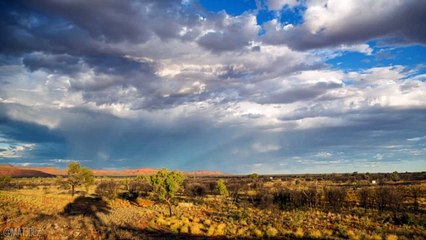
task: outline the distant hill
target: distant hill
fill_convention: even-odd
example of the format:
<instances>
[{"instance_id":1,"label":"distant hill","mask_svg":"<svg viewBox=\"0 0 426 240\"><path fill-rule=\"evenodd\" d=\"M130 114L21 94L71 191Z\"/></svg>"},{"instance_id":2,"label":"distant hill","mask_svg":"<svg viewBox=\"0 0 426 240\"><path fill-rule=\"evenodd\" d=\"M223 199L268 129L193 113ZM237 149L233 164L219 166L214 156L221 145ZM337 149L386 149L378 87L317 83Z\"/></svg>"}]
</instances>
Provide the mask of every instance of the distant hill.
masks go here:
<instances>
[{"instance_id":1,"label":"distant hill","mask_svg":"<svg viewBox=\"0 0 426 240\"><path fill-rule=\"evenodd\" d=\"M20 167L10 165L0 165L0 176L25 177L40 177L59 176L68 174L66 169L52 168L53 167L44 168ZM159 169L145 168L141 168L139 169L134 169L112 170L101 170L93 169L94 174L97 176L127 176L148 175L155 174ZM216 171L200 170L195 171L182 171L183 174L190 176L219 176L224 174L222 172Z\"/></svg>"},{"instance_id":2,"label":"distant hill","mask_svg":"<svg viewBox=\"0 0 426 240\"><path fill-rule=\"evenodd\" d=\"M0 165L0 176L22 177L53 177L54 175L41 171L33 169L26 169L9 165Z\"/></svg>"}]
</instances>

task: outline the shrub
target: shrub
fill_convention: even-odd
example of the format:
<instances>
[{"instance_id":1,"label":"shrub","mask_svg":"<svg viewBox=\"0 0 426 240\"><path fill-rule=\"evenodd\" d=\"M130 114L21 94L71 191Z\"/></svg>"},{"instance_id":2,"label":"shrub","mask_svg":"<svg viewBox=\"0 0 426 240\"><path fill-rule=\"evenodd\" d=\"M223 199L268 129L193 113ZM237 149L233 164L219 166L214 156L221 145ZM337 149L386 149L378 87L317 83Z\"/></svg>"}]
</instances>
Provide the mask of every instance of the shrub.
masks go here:
<instances>
[{"instance_id":1,"label":"shrub","mask_svg":"<svg viewBox=\"0 0 426 240\"><path fill-rule=\"evenodd\" d=\"M138 178L137 179L130 181L128 186L130 194L131 193L135 193L139 196L147 196L150 191L152 191L152 187L149 184L146 179Z\"/></svg>"},{"instance_id":2,"label":"shrub","mask_svg":"<svg viewBox=\"0 0 426 240\"><path fill-rule=\"evenodd\" d=\"M309 207L316 207L320 199L320 195L316 187L312 187L307 190L304 191L304 195L306 199L305 204Z\"/></svg>"},{"instance_id":3,"label":"shrub","mask_svg":"<svg viewBox=\"0 0 426 240\"><path fill-rule=\"evenodd\" d=\"M297 208L301 207L305 205L306 200L305 196L303 192L298 190L291 190L290 193L290 201L293 206Z\"/></svg>"},{"instance_id":4,"label":"shrub","mask_svg":"<svg viewBox=\"0 0 426 240\"><path fill-rule=\"evenodd\" d=\"M372 200L372 194L370 190L371 189L365 188L360 188L357 193L359 201L361 207L365 208L365 209L369 207L370 203Z\"/></svg>"},{"instance_id":5,"label":"shrub","mask_svg":"<svg viewBox=\"0 0 426 240\"><path fill-rule=\"evenodd\" d=\"M11 187L11 183L12 179L10 176L0 176L0 189L5 189Z\"/></svg>"},{"instance_id":6,"label":"shrub","mask_svg":"<svg viewBox=\"0 0 426 240\"><path fill-rule=\"evenodd\" d=\"M388 204L387 193L387 188L385 187L377 187L375 193L375 200L376 206L378 210L382 211L386 208Z\"/></svg>"},{"instance_id":7,"label":"shrub","mask_svg":"<svg viewBox=\"0 0 426 240\"><path fill-rule=\"evenodd\" d=\"M255 228L257 229L253 229L255 230L253 231L255 236L258 238L262 238L263 236L263 232L259 229Z\"/></svg>"},{"instance_id":8,"label":"shrub","mask_svg":"<svg viewBox=\"0 0 426 240\"><path fill-rule=\"evenodd\" d=\"M413 208L416 211L420 210L419 209L419 200L418 202L420 195L421 197L421 188L418 186L411 186L409 190L412 198Z\"/></svg>"},{"instance_id":9,"label":"shrub","mask_svg":"<svg viewBox=\"0 0 426 240\"><path fill-rule=\"evenodd\" d=\"M98 196L105 197L110 199L114 199L117 197L117 193L119 186L115 181L111 180L109 181L103 181L98 184L96 188L95 192Z\"/></svg>"},{"instance_id":10,"label":"shrub","mask_svg":"<svg viewBox=\"0 0 426 240\"><path fill-rule=\"evenodd\" d=\"M226 234L225 227L226 229L226 224L224 223L219 223L216 228L215 231L215 235L220 236L224 235Z\"/></svg>"},{"instance_id":11,"label":"shrub","mask_svg":"<svg viewBox=\"0 0 426 240\"><path fill-rule=\"evenodd\" d=\"M390 174L392 175L390 176L391 180L395 182L400 180L400 176L398 172L396 171Z\"/></svg>"},{"instance_id":12,"label":"shrub","mask_svg":"<svg viewBox=\"0 0 426 240\"><path fill-rule=\"evenodd\" d=\"M278 230L275 228L270 226L270 227L267 228L266 232L266 236L269 237L274 237L278 234Z\"/></svg>"},{"instance_id":13,"label":"shrub","mask_svg":"<svg viewBox=\"0 0 426 240\"><path fill-rule=\"evenodd\" d=\"M291 201L291 194L290 190L285 188L286 189L282 189L275 194L273 198L273 202L278 205L281 209L284 209L290 205Z\"/></svg>"},{"instance_id":14,"label":"shrub","mask_svg":"<svg viewBox=\"0 0 426 240\"><path fill-rule=\"evenodd\" d=\"M378 187L376 190L376 204L377 208L381 211L386 210L384 209L389 208L395 212L400 210L401 204L404 201L403 196L401 192L397 189L394 187Z\"/></svg>"},{"instance_id":15,"label":"shrub","mask_svg":"<svg viewBox=\"0 0 426 240\"><path fill-rule=\"evenodd\" d=\"M398 238L398 236L393 234L388 235L386 236L386 240L397 240Z\"/></svg>"},{"instance_id":16,"label":"shrub","mask_svg":"<svg viewBox=\"0 0 426 240\"><path fill-rule=\"evenodd\" d=\"M257 207L265 209L265 208L269 208L273 205L274 201L274 195L268 191L266 190L261 190L256 193L256 195L253 200L254 203Z\"/></svg>"},{"instance_id":17,"label":"shrub","mask_svg":"<svg viewBox=\"0 0 426 240\"><path fill-rule=\"evenodd\" d=\"M396 212L400 211L402 204L404 201L404 197L401 191L394 187L392 187L389 189L388 196L388 202L389 206L392 211Z\"/></svg>"},{"instance_id":18,"label":"shrub","mask_svg":"<svg viewBox=\"0 0 426 240\"><path fill-rule=\"evenodd\" d=\"M201 235L203 233L201 229L202 228L202 224L196 223L192 223L192 225L190 225L190 233L196 235Z\"/></svg>"},{"instance_id":19,"label":"shrub","mask_svg":"<svg viewBox=\"0 0 426 240\"><path fill-rule=\"evenodd\" d=\"M347 193L346 189L341 187L337 187L333 188L325 189L325 196L326 200L330 207L334 209L336 211L340 210L343 207L344 203Z\"/></svg>"},{"instance_id":20,"label":"shrub","mask_svg":"<svg viewBox=\"0 0 426 240\"><path fill-rule=\"evenodd\" d=\"M183 234L188 233L189 233L189 226L186 224L184 224L180 229L180 233L185 233Z\"/></svg>"},{"instance_id":21,"label":"shrub","mask_svg":"<svg viewBox=\"0 0 426 240\"><path fill-rule=\"evenodd\" d=\"M229 196L229 193L227 188L223 180L221 179L220 178L217 182L215 190L215 193L222 196L226 197Z\"/></svg>"},{"instance_id":22,"label":"shrub","mask_svg":"<svg viewBox=\"0 0 426 240\"><path fill-rule=\"evenodd\" d=\"M69 190L70 188L70 186L66 180L61 176L57 176L55 180L55 184L56 184L58 189Z\"/></svg>"},{"instance_id":23,"label":"shrub","mask_svg":"<svg viewBox=\"0 0 426 240\"><path fill-rule=\"evenodd\" d=\"M304 232L302 228L299 227L299 229L298 227L295 233L295 236L298 238L302 238L304 236Z\"/></svg>"},{"instance_id":24,"label":"shrub","mask_svg":"<svg viewBox=\"0 0 426 240\"><path fill-rule=\"evenodd\" d=\"M315 187L311 187L311 188L303 190L291 190L286 188L282 189L275 194L273 198L274 203L278 205L282 209L289 207L296 207L294 208L303 207L313 207L317 206L317 205L320 200L320 195Z\"/></svg>"},{"instance_id":25,"label":"shrub","mask_svg":"<svg viewBox=\"0 0 426 240\"><path fill-rule=\"evenodd\" d=\"M314 230L311 232L309 234L310 237L318 239L322 237L322 235L321 231L314 229L316 230Z\"/></svg>"},{"instance_id":26,"label":"shrub","mask_svg":"<svg viewBox=\"0 0 426 240\"><path fill-rule=\"evenodd\" d=\"M241 180L237 180L227 184L226 187L229 194L232 198L234 202L238 202L239 201L241 196L241 192L247 190L247 183Z\"/></svg>"},{"instance_id":27,"label":"shrub","mask_svg":"<svg viewBox=\"0 0 426 240\"><path fill-rule=\"evenodd\" d=\"M214 194L215 189L217 184L217 182L211 181L210 181L205 184L208 186L208 190L209 194Z\"/></svg>"},{"instance_id":28,"label":"shrub","mask_svg":"<svg viewBox=\"0 0 426 240\"><path fill-rule=\"evenodd\" d=\"M190 184L186 185L185 190L186 194L190 196L197 197L201 197L206 195L207 193L207 188L205 185L197 183L193 183L195 184Z\"/></svg>"},{"instance_id":29,"label":"shrub","mask_svg":"<svg viewBox=\"0 0 426 240\"><path fill-rule=\"evenodd\" d=\"M215 232L215 226L214 225L210 225L210 227L208 229L206 234L208 235L206 236L213 236Z\"/></svg>"}]
</instances>

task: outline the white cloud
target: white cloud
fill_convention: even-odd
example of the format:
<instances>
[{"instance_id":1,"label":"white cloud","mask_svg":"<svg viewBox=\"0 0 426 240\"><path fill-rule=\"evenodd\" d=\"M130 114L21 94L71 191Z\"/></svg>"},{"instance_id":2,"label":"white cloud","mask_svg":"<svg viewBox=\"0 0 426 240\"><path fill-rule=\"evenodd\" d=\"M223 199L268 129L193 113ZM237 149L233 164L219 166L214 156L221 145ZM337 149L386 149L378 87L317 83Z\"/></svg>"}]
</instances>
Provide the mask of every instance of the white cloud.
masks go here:
<instances>
[{"instance_id":1,"label":"white cloud","mask_svg":"<svg viewBox=\"0 0 426 240\"><path fill-rule=\"evenodd\" d=\"M364 139L359 145L370 145L376 135L369 140L365 135L389 132L389 136L378 136L395 152L403 149L392 139L401 139L405 143L420 141L412 132L418 132L422 109L426 107L424 75L401 65L376 67L348 72L331 67L326 60L352 50L370 56L375 46L366 44L368 40L399 33L411 39L407 43L422 42L407 32L417 14L422 1L294 1L267 1L269 9L279 11L284 8L306 3L307 9L300 24L279 23L277 11L274 19L261 26L257 25L256 11L234 16L221 12L201 15L185 12L178 16L164 16L154 0L150 15L129 9L125 2L120 2L126 12L107 22L89 21L93 16L87 12L69 15L57 7L65 3L57 2L50 7L70 22L74 29L89 33L86 42L77 37L76 45L69 45L68 40L55 35L57 39L38 31L42 38L48 46L41 45L34 49L24 45L13 60L5 59L0 67L0 118L8 119L5 124L16 123L13 127L26 126L49 135L49 140L61 142L70 158L80 157L98 159L105 163L122 157L115 152L118 144L132 156L143 158L153 148L159 161L168 161L170 150L160 151L158 146L177 145L176 149L197 148L189 154L191 159L217 148L245 160L250 159L253 152L285 155L288 145L300 142L313 144L310 157L327 158L338 151L333 148L321 148L309 136L301 140L294 136L296 130L300 134L325 131L324 145L344 145L343 136L351 135L354 140ZM21 145L1 150L0 156L14 158L22 157L30 147ZM224 143L211 135L225 132L229 135L230 143ZM19 142L22 136L9 130L6 125L5 135ZM87 2L100 7L100 14L109 13L107 4ZM115 30L110 26L122 26L130 18L130 28ZM314 159L305 162L323 164L332 162L327 159ZM149 149L138 150L145 135L145 141ZM334 136L328 132L331 128L345 133ZM407 152L417 156L423 152L407 148ZM270 169L270 163L264 162L263 169ZM399 126L411 120L412 126ZM225 148L237 141L236 147ZM252 167L253 160L247 163L247 168ZM404 135L404 128L413 128ZM137 135L128 142L122 140ZM418 22L424 22L422 17L417 16ZM259 36L260 27L266 32ZM249 134L255 142L247 141ZM73 31L63 36L74 36ZM365 136L357 136L358 130Z\"/></svg>"},{"instance_id":2,"label":"white cloud","mask_svg":"<svg viewBox=\"0 0 426 240\"><path fill-rule=\"evenodd\" d=\"M373 50L369 45L364 43L365 44L361 44L347 45L343 44L336 48L337 50L344 51L348 51L359 52L367 55L371 55L373 51Z\"/></svg>"},{"instance_id":3,"label":"white cloud","mask_svg":"<svg viewBox=\"0 0 426 240\"><path fill-rule=\"evenodd\" d=\"M282 10L281 9L286 6L293 7L297 5L298 4L298 0L268 0L267 3L268 9L276 11Z\"/></svg>"},{"instance_id":4,"label":"white cloud","mask_svg":"<svg viewBox=\"0 0 426 240\"><path fill-rule=\"evenodd\" d=\"M333 156L333 154L329 152L320 152L315 155L316 157L325 158L329 158Z\"/></svg>"},{"instance_id":5,"label":"white cloud","mask_svg":"<svg viewBox=\"0 0 426 240\"><path fill-rule=\"evenodd\" d=\"M373 157L377 160L383 160L384 156L385 155L379 153L377 154Z\"/></svg>"},{"instance_id":6,"label":"white cloud","mask_svg":"<svg viewBox=\"0 0 426 240\"><path fill-rule=\"evenodd\" d=\"M412 141L416 142L419 141L426 140L426 136L422 136L424 137L420 137L408 138L407 141Z\"/></svg>"},{"instance_id":7,"label":"white cloud","mask_svg":"<svg viewBox=\"0 0 426 240\"><path fill-rule=\"evenodd\" d=\"M303 50L327 47L335 47L343 44L350 45L374 39L393 37L399 38L401 42L410 41L425 43L425 31L420 23L425 20L424 10L426 7L426 2L414 0L401 1L395 0L378 0L374 1L364 0L353 1L325 0L312 0L307 2L306 6L307 8L303 16L303 23L292 28L288 29L284 29L277 21L273 20L264 25L266 32L264 40L269 43L278 44L285 44L294 49ZM358 49L359 50L369 53L368 49Z\"/></svg>"},{"instance_id":8,"label":"white cloud","mask_svg":"<svg viewBox=\"0 0 426 240\"><path fill-rule=\"evenodd\" d=\"M257 152L261 153L270 152L276 151L281 149L281 146L274 144L255 143L254 143L252 146L252 149Z\"/></svg>"},{"instance_id":9,"label":"white cloud","mask_svg":"<svg viewBox=\"0 0 426 240\"><path fill-rule=\"evenodd\" d=\"M27 152L32 150L35 148L35 144L22 144L20 145L13 145L6 147L0 148L0 158L20 158L24 156Z\"/></svg>"}]
</instances>

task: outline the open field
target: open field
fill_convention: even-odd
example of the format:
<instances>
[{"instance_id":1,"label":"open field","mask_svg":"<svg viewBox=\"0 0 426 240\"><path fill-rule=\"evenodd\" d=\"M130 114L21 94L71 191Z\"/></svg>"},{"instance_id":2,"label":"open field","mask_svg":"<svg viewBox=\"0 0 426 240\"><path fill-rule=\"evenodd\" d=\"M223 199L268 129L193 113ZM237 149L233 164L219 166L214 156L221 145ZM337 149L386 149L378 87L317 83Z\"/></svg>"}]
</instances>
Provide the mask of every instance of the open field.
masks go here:
<instances>
[{"instance_id":1,"label":"open field","mask_svg":"<svg viewBox=\"0 0 426 240\"><path fill-rule=\"evenodd\" d=\"M412 174L398 174L397 178L390 174L353 174L341 175L245 176L232 176L222 177L230 194L222 196L215 193L215 185L220 177L188 177L174 200L173 215L169 216L166 204L157 201L148 185L139 179L129 177L95 178L95 185L86 190L82 187L77 188L77 194L73 197L61 178L27 178L13 179L11 183L0 192L0 231L4 239L243 239L426 239L426 182L424 173ZM115 188L112 196L100 190L99 185L112 182ZM375 184L371 183L374 178Z\"/></svg>"}]
</instances>

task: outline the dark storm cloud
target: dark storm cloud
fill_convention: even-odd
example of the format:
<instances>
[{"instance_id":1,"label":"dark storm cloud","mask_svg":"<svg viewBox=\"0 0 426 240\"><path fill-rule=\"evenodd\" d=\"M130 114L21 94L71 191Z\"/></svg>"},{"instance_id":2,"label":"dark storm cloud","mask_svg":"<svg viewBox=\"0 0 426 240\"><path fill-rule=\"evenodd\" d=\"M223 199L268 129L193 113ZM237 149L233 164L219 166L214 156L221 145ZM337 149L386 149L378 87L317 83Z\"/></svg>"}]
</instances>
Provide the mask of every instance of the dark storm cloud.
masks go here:
<instances>
[{"instance_id":1,"label":"dark storm cloud","mask_svg":"<svg viewBox=\"0 0 426 240\"><path fill-rule=\"evenodd\" d=\"M140 71L143 72L153 72L152 66L149 63L137 61L132 60L128 58L112 56L96 56L94 57L86 57L85 62L97 72L114 75L127 74Z\"/></svg>"},{"instance_id":2,"label":"dark storm cloud","mask_svg":"<svg viewBox=\"0 0 426 240\"><path fill-rule=\"evenodd\" d=\"M423 108L416 109L374 108L369 110L354 111L347 114L336 114L331 117L348 119L347 125L331 127L317 127L306 129L289 130L284 133L280 132L272 132L258 131L254 129L245 129L241 135L236 134L229 137L221 144L200 155L193 158L189 163L199 168L206 167L210 169L228 169L232 172L245 173L252 171L283 172L283 171L298 172L312 171L318 164L324 164L329 170L325 169L321 171L335 171L339 164L361 167L378 161L385 165L387 161L396 163L404 159L421 160L424 153L418 156L412 154L419 148L412 143L406 140L421 135L426 127L426 112ZM253 144L260 141L272 141L281 148L275 151L257 153L249 150ZM254 169L253 167L256 163L260 163L271 169ZM384 159L376 159L377 155L389 155ZM372 168L366 167L367 171L376 171Z\"/></svg>"},{"instance_id":3,"label":"dark storm cloud","mask_svg":"<svg viewBox=\"0 0 426 240\"><path fill-rule=\"evenodd\" d=\"M0 140L15 149L20 146L16 161L22 163L29 159L39 162L82 160L90 167L169 167L183 169L206 168L234 172L246 172L261 161L272 166L282 159L294 168L304 165L293 161L293 157L329 156L328 152L343 152L342 156L347 157L378 153L377 143L388 145L424 135L426 118L423 109L412 107L425 105L420 95L424 89L423 82L410 78L416 74L387 68L349 73L329 68L315 51L300 52L269 44L286 44L294 49L303 50L358 42L384 36L397 36L406 38L410 42L424 42L424 30L420 29L424 19L422 2L405 1L399 11L391 11L382 16L378 9L377 21L343 21L312 34L307 25L309 18L301 25L284 30L267 29L260 37L255 12L246 12L238 16L208 12L193 2L152 0L148 1L94 1L32 0L0 2L0 15ZM350 75L353 84L339 84ZM401 110L386 108L387 104L401 106ZM389 79L389 83L375 82L376 78ZM381 107L370 107L377 102ZM1 156L11 155L2 151Z\"/></svg>"},{"instance_id":4,"label":"dark storm cloud","mask_svg":"<svg viewBox=\"0 0 426 240\"><path fill-rule=\"evenodd\" d=\"M311 100L325 93L329 90L342 87L342 84L338 83L320 82L312 85L302 86L296 86L291 88L287 90L278 90L267 94L263 97L258 100L259 103L290 103L294 102L301 101Z\"/></svg>"},{"instance_id":5,"label":"dark storm cloud","mask_svg":"<svg viewBox=\"0 0 426 240\"><path fill-rule=\"evenodd\" d=\"M184 6L178 1L62 1L45 0L41 1L17 1L5 3L0 3L1 11L0 21L1 27L0 52L10 54L18 54L35 51L75 55L124 55L123 49L119 49L113 44L141 44L155 37L165 40L176 38L186 41L197 37L200 30L200 17L193 9ZM184 26L188 30L185 34L180 33ZM133 51L129 47L128 51Z\"/></svg>"},{"instance_id":6,"label":"dark storm cloud","mask_svg":"<svg viewBox=\"0 0 426 240\"><path fill-rule=\"evenodd\" d=\"M25 143L34 144L31 155L7 160L11 162L20 163L33 159L43 162L52 159L61 159L84 160L86 165L94 168L115 167L158 167L158 162L174 167L180 167L185 170L192 167L180 165L186 156L192 156L204 151L221 138L226 130L211 128L205 128L206 121L201 117L195 117L167 124L161 124L157 122L119 118L108 113L97 112L80 107L56 111L57 118L61 119L60 124L53 130L41 125L16 120L7 115L6 109L20 108L24 111L29 109L28 107L4 104L0 106L0 137L7 139L7 143L14 145ZM199 142L200 137L208 135L217 140ZM125 162L119 162L120 159L125 159Z\"/></svg>"},{"instance_id":7,"label":"dark storm cloud","mask_svg":"<svg viewBox=\"0 0 426 240\"><path fill-rule=\"evenodd\" d=\"M57 53L62 54L91 54L111 52L113 51L106 46L102 46L101 42L96 42L85 30L78 27L67 21L59 16L46 15L34 9L23 4L19 1L6 3L2 2L0 6L0 29L2 37L0 40L0 52L4 54L19 54L36 51Z\"/></svg>"},{"instance_id":8,"label":"dark storm cloud","mask_svg":"<svg viewBox=\"0 0 426 240\"><path fill-rule=\"evenodd\" d=\"M152 72L152 67L147 63L132 60L127 58L107 55L87 56L78 57L65 54L45 54L38 52L36 52L23 56L23 64L31 71L42 70L51 73L62 73L68 75L73 75L73 73L77 73L84 70L84 65L98 73L102 73L112 75L116 75L127 74L138 71L147 72Z\"/></svg>"},{"instance_id":9,"label":"dark storm cloud","mask_svg":"<svg viewBox=\"0 0 426 240\"><path fill-rule=\"evenodd\" d=\"M303 51L318 48L338 46L342 44L353 44L380 38L391 38L393 44L398 43L404 44L409 43L417 43L426 44L426 32L424 25L426 22L426 2L421 0L407 0L409 1L393 2L389 3L389 6L384 7L378 2L366 9L368 3L364 1L355 2L355 8L346 12L337 9L329 10L331 5L321 6L325 10L306 20L307 14L304 15L305 21L302 25L295 26L286 30L282 29L278 30L271 28L268 29L263 40L268 43L275 44L285 44L294 49ZM326 18L324 25L312 32L309 25L315 25L315 22L320 22ZM363 9L361 13L356 13ZM348 5L349 8L354 6Z\"/></svg>"},{"instance_id":10,"label":"dark storm cloud","mask_svg":"<svg viewBox=\"0 0 426 240\"><path fill-rule=\"evenodd\" d=\"M66 54L51 55L47 55L39 53L34 53L23 56L23 64L31 71L35 71L40 70L48 72L64 74L69 75L73 75L81 70L79 64L79 59L70 55Z\"/></svg>"},{"instance_id":11,"label":"dark storm cloud","mask_svg":"<svg viewBox=\"0 0 426 240\"><path fill-rule=\"evenodd\" d=\"M26 1L25 3L47 14L59 16L63 18L88 32L95 39L108 42L114 42L129 41L135 43L142 43L148 40L155 35L163 39L176 38L181 29L183 23L188 26L194 25L197 21L196 15L182 7L180 1L102 1L67 1L45 0L43 1Z\"/></svg>"},{"instance_id":12,"label":"dark storm cloud","mask_svg":"<svg viewBox=\"0 0 426 240\"><path fill-rule=\"evenodd\" d=\"M83 96L89 96L90 99L97 103L95 94L99 94L102 99L102 93L95 93L111 87L120 88L128 88L130 85L142 90L155 78L155 65L149 62L133 60L129 58L111 55L106 55L72 56L68 54L47 54L39 52L29 54L24 55L22 62L26 68L32 71L42 71L59 77L64 76L71 77L70 82L70 89L76 91L83 91ZM91 74L93 79L85 79L84 74Z\"/></svg>"},{"instance_id":13,"label":"dark storm cloud","mask_svg":"<svg viewBox=\"0 0 426 240\"><path fill-rule=\"evenodd\" d=\"M64 141L60 134L53 130L51 130L45 126L28 121L28 122L16 120L12 119L7 113L8 110L13 109L19 109L25 111L26 107L20 105L14 104L6 104L0 103L0 134L7 138L17 142L31 142L37 143L60 142Z\"/></svg>"},{"instance_id":14,"label":"dark storm cloud","mask_svg":"<svg viewBox=\"0 0 426 240\"><path fill-rule=\"evenodd\" d=\"M86 165L99 168L106 167L158 167L159 162L166 165L183 169L191 169L191 166L182 166L181 163L189 156L194 156L208 149L222 138L226 129L208 128L204 127L209 123L202 116L190 117L185 119L164 124L140 119L130 119L120 118L107 113L96 112L80 107L57 112L62 118L61 124L55 130L64 137L68 147L65 158L87 160ZM208 134L209 138L200 143L199 139ZM117 162L121 159L125 159L125 162Z\"/></svg>"},{"instance_id":15,"label":"dark storm cloud","mask_svg":"<svg viewBox=\"0 0 426 240\"><path fill-rule=\"evenodd\" d=\"M144 19L138 17L137 8L132 8L130 4L126 1L54 1L47 0L43 1L30 1L24 2L50 15L54 15L59 16L74 24L82 29L88 31L91 36L96 39L116 42L125 40L137 42L142 42L147 40L152 36L144 27Z\"/></svg>"},{"instance_id":16,"label":"dark storm cloud","mask_svg":"<svg viewBox=\"0 0 426 240\"><path fill-rule=\"evenodd\" d=\"M55 130L50 129L45 126L27 121L17 120L10 117L6 114L7 109L26 109L22 106L4 104L0 104L0 138L7 139L1 143L9 145L9 148L16 151L17 146L29 146L25 144L30 144L31 148L25 147L23 152L19 155L13 158L4 158L1 160L8 160L8 163L18 163L26 162L30 160L35 160L36 162L45 161L48 159L57 158L63 158L67 156L68 147L66 143L66 138L59 132L55 128Z\"/></svg>"},{"instance_id":17,"label":"dark storm cloud","mask_svg":"<svg viewBox=\"0 0 426 240\"><path fill-rule=\"evenodd\" d=\"M134 46L145 42L155 37L165 40L176 38L187 41L199 35L201 17L189 6L182 5L180 1L70 1L47 1L18 1L10 4L2 3L1 30L5 31L0 41L0 52L7 55L14 54L22 58L22 63L31 71L43 71L58 77L65 76L72 77L69 81L71 91L81 91L84 98L97 104L120 102L123 95L119 91L126 91L133 87L137 89L139 93L128 93L137 98L131 101L132 109L147 107L153 109L175 105L185 101L186 94L169 93L169 97L163 99L161 89L165 83L155 75L155 61L137 60L125 57L126 53L133 51ZM180 33L184 27L186 32ZM120 48L113 44L120 44Z\"/></svg>"},{"instance_id":18,"label":"dark storm cloud","mask_svg":"<svg viewBox=\"0 0 426 240\"><path fill-rule=\"evenodd\" d=\"M213 30L205 34L198 39L198 44L207 49L217 53L228 51L242 50L245 47L249 46L250 41L254 41L257 37L258 32L260 28L256 25L255 16L251 15L247 13L240 16L231 18L223 12L216 16L210 15L209 21L211 21L214 23Z\"/></svg>"},{"instance_id":19,"label":"dark storm cloud","mask_svg":"<svg viewBox=\"0 0 426 240\"><path fill-rule=\"evenodd\" d=\"M208 49L219 52L224 51L230 51L239 49L244 46L248 45L248 41L246 41L231 33L226 33L210 32L205 35L199 39L198 43L202 46Z\"/></svg>"}]
</instances>

